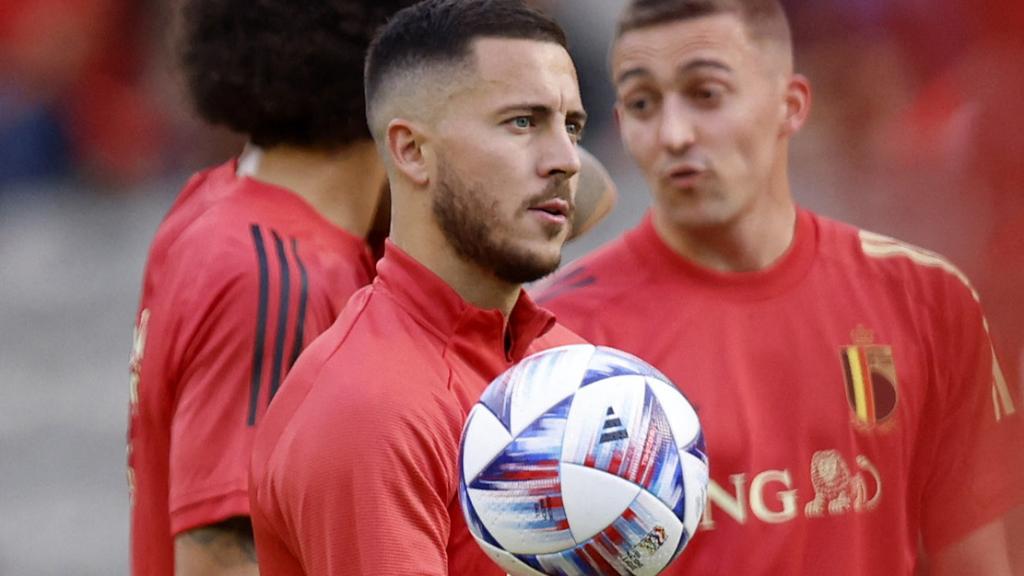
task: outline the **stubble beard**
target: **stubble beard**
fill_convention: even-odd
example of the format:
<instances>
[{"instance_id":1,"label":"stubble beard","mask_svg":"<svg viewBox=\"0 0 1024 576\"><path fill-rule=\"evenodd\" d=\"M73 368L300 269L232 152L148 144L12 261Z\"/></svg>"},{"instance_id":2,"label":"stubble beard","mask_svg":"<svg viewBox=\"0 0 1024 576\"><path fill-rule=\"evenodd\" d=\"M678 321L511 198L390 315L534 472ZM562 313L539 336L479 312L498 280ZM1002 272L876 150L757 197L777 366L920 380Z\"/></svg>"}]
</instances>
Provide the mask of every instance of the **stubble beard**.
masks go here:
<instances>
[{"instance_id":1,"label":"stubble beard","mask_svg":"<svg viewBox=\"0 0 1024 576\"><path fill-rule=\"evenodd\" d=\"M438 189L432 204L432 210L449 244L460 257L494 274L497 278L512 284L524 284L543 278L557 269L561 260L561 249L556 258L549 258L517 247L510 242L497 237L502 226L493 203L489 204L482 199L484 195L464 181L442 162L439 174Z\"/></svg>"}]
</instances>

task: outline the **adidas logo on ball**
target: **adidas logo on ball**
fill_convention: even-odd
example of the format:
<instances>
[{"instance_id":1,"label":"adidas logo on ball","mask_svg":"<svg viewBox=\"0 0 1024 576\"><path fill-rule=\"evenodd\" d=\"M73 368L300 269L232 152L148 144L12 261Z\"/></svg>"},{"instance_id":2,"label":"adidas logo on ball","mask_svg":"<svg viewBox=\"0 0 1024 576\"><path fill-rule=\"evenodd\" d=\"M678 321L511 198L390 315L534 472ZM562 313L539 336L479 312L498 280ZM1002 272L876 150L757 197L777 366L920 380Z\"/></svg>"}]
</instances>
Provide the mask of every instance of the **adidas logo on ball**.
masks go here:
<instances>
[{"instance_id":1,"label":"adidas logo on ball","mask_svg":"<svg viewBox=\"0 0 1024 576\"><path fill-rule=\"evenodd\" d=\"M618 440L627 439L628 435L619 418L615 416L613 408L608 407L607 414L601 437L598 443L602 443Z\"/></svg>"}]
</instances>

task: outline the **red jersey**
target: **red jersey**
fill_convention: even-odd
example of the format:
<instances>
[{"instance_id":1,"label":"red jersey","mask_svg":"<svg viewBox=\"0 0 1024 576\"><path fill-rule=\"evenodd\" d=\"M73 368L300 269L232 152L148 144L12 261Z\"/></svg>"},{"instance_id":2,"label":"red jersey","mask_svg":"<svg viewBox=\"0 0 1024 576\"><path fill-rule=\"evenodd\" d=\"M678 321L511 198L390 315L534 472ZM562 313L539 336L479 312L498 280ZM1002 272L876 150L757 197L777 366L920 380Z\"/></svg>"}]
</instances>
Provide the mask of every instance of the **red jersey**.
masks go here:
<instances>
[{"instance_id":1,"label":"red jersey","mask_svg":"<svg viewBox=\"0 0 1024 576\"><path fill-rule=\"evenodd\" d=\"M536 306L523 292L507 321L498 310L482 310L465 302L448 284L389 242L373 284L355 295L334 325L301 357L259 429L253 450L251 485L252 511L261 575L504 575L478 547L466 525L459 505L457 456L462 427L468 413L490 381L524 356L549 347L580 342L578 337L556 324L552 315Z\"/></svg>"},{"instance_id":2,"label":"red jersey","mask_svg":"<svg viewBox=\"0 0 1024 576\"><path fill-rule=\"evenodd\" d=\"M678 256L657 235L648 217L637 229L560 273L537 300L552 309L566 325L594 343L621 348L655 364L683 390L699 412L706 436L711 474L708 505L698 533L683 554L664 574L700 574L873 576L913 574L920 540L928 551L936 551L1008 511L1021 498L1021 400L1000 375L979 305L961 273L938 255L799 210L794 243L781 260L767 270L729 275L700 268Z\"/></svg>"},{"instance_id":3,"label":"red jersey","mask_svg":"<svg viewBox=\"0 0 1024 576\"><path fill-rule=\"evenodd\" d=\"M363 241L332 225L295 193L236 175L236 161L193 176L158 229L147 262L132 359L129 441L129 480L132 491L132 567L134 574L173 575L173 536L185 530L248 514L248 462L254 428L304 345L330 326L349 296L372 279L373 265Z\"/></svg>"}]
</instances>

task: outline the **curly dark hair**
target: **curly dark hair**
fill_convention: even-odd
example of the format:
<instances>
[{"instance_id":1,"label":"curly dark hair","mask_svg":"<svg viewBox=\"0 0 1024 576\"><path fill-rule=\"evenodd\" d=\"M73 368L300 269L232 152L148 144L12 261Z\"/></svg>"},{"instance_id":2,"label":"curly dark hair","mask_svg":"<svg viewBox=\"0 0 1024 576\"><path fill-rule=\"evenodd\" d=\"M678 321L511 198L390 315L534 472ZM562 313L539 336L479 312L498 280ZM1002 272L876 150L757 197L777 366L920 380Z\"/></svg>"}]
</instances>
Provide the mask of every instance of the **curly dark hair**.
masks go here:
<instances>
[{"instance_id":1,"label":"curly dark hair","mask_svg":"<svg viewBox=\"0 0 1024 576\"><path fill-rule=\"evenodd\" d=\"M414 4L415 0L197 0L184 0L179 52L187 88L197 114L206 121L247 135L254 144L266 147L283 144L329 150L370 138L364 111L363 66L365 53L377 27L399 9Z\"/></svg>"}]
</instances>

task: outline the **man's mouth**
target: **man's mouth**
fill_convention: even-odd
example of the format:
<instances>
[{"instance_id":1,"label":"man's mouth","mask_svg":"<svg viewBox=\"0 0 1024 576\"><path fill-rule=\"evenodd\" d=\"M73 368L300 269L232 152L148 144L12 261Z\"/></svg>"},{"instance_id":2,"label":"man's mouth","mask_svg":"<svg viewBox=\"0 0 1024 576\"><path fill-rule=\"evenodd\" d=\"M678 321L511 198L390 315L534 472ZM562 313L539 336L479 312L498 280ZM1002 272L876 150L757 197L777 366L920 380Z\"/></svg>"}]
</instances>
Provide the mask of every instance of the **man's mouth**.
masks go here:
<instances>
[{"instance_id":1,"label":"man's mouth","mask_svg":"<svg viewBox=\"0 0 1024 576\"><path fill-rule=\"evenodd\" d=\"M704 168L695 165L685 164L675 166L670 168L664 172L664 177L670 184L681 187L689 187L694 185L706 172Z\"/></svg>"},{"instance_id":2,"label":"man's mouth","mask_svg":"<svg viewBox=\"0 0 1024 576\"><path fill-rule=\"evenodd\" d=\"M538 204L532 205L530 209L542 212L554 216L558 216L568 218L571 213L572 209L568 201L558 198L553 198Z\"/></svg>"}]
</instances>

